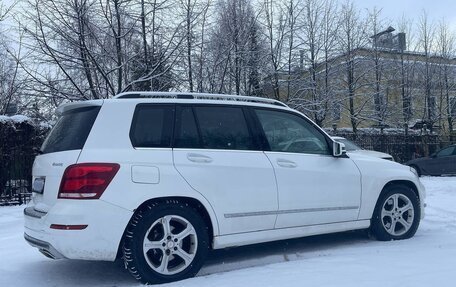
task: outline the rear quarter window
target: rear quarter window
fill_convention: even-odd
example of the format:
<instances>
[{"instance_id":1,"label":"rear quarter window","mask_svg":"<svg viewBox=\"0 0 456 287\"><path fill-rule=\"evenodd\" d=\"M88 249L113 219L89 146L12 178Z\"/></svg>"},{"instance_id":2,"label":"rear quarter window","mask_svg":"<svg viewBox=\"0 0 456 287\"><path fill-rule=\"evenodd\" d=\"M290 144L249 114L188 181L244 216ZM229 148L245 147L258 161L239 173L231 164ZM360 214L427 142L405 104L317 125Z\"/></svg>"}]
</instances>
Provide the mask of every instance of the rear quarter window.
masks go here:
<instances>
[{"instance_id":1,"label":"rear quarter window","mask_svg":"<svg viewBox=\"0 0 456 287\"><path fill-rule=\"evenodd\" d=\"M174 122L174 107L170 105L153 105L141 104L136 107L130 131L130 138L133 146L136 147L159 148L171 147L171 139Z\"/></svg>"},{"instance_id":2,"label":"rear quarter window","mask_svg":"<svg viewBox=\"0 0 456 287\"><path fill-rule=\"evenodd\" d=\"M82 149L85 143L93 125L100 109L99 105L91 107L87 107L71 110L62 114L41 147L41 154L72 150Z\"/></svg>"}]
</instances>

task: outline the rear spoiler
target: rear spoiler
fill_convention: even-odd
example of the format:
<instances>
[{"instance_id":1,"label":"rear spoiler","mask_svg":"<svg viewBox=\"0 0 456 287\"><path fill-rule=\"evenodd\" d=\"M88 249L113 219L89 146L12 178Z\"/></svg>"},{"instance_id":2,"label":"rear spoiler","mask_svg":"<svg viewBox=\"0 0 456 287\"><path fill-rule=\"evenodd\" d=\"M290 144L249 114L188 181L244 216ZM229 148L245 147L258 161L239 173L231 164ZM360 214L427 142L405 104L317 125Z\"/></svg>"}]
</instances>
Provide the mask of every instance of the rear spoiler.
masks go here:
<instances>
[{"instance_id":1,"label":"rear spoiler","mask_svg":"<svg viewBox=\"0 0 456 287\"><path fill-rule=\"evenodd\" d=\"M87 107L98 106L102 106L104 100L100 99L101 100L93 100L85 101L73 102L62 104L57 108L56 112L59 116L68 111L80 108Z\"/></svg>"}]
</instances>

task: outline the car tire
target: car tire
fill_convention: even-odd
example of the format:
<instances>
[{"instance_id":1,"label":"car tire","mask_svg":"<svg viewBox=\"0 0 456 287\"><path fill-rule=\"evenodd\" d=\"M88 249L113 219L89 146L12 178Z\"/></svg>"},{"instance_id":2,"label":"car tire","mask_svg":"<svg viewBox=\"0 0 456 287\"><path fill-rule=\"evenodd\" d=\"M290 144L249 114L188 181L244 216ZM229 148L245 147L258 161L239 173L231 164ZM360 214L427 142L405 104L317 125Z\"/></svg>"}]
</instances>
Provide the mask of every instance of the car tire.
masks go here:
<instances>
[{"instance_id":1,"label":"car tire","mask_svg":"<svg viewBox=\"0 0 456 287\"><path fill-rule=\"evenodd\" d=\"M412 167L417 173L419 178L420 176L421 178L421 171L419 167L415 165L410 165L411 169Z\"/></svg>"},{"instance_id":2,"label":"car tire","mask_svg":"<svg viewBox=\"0 0 456 287\"><path fill-rule=\"evenodd\" d=\"M161 284L184 279L195 276L203 264L209 250L209 240L208 229L204 221L196 210L188 205L174 200L150 204L138 210L130 221L126 231L122 250L125 266L135 278L145 284Z\"/></svg>"},{"instance_id":3,"label":"car tire","mask_svg":"<svg viewBox=\"0 0 456 287\"><path fill-rule=\"evenodd\" d=\"M402 185L392 185L382 192L378 200L372 217L370 230L373 236L378 240L383 241L407 239L413 237L418 228L421 216L420 205L419 198L413 190L406 186Z\"/></svg>"}]
</instances>

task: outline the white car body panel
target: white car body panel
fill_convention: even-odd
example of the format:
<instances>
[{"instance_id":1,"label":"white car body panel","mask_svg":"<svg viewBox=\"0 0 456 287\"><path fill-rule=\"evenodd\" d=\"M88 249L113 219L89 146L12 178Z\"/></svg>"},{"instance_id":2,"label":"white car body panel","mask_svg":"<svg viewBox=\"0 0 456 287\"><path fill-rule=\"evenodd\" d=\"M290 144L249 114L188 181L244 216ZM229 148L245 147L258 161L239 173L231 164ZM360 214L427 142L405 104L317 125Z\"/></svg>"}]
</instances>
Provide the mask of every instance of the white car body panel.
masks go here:
<instances>
[{"instance_id":1,"label":"white car body panel","mask_svg":"<svg viewBox=\"0 0 456 287\"><path fill-rule=\"evenodd\" d=\"M351 150L353 151L349 151L348 154L357 154L374 157L384 159L391 158L393 157L389 154L381 152L369 150Z\"/></svg>"},{"instance_id":2,"label":"white car body panel","mask_svg":"<svg viewBox=\"0 0 456 287\"><path fill-rule=\"evenodd\" d=\"M424 201L426 196L424 187L421 183L418 177L411 172L409 167L398 163L364 155L352 154L350 156L362 172L362 203L358 219L370 219L374 210L376 202L383 188L387 183L395 181L406 181L412 183L416 188L419 194L421 209L421 217L424 218ZM383 175L380 178L379 174Z\"/></svg>"},{"instance_id":3,"label":"white car body panel","mask_svg":"<svg viewBox=\"0 0 456 287\"><path fill-rule=\"evenodd\" d=\"M277 197L277 188L273 170L270 163L262 151L210 150L184 149L174 149L174 162L177 170L193 189L202 194L211 204L214 209L219 220L220 235L273 229L277 216L276 212L278 208ZM192 162L188 157L197 155L207 158L209 162ZM246 214L254 214L260 212L265 212L259 221L257 216L246 216Z\"/></svg>"},{"instance_id":4,"label":"white car body panel","mask_svg":"<svg viewBox=\"0 0 456 287\"><path fill-rule=\"evenodd\" d=\"M274 168L279 189L279 214L275 228L283 228L357 220L360 206L361 190L361 177L358 169L350 158L336 158L331 156L280 152L265 152L269 158Z\"/></svg>"}]
</instances>

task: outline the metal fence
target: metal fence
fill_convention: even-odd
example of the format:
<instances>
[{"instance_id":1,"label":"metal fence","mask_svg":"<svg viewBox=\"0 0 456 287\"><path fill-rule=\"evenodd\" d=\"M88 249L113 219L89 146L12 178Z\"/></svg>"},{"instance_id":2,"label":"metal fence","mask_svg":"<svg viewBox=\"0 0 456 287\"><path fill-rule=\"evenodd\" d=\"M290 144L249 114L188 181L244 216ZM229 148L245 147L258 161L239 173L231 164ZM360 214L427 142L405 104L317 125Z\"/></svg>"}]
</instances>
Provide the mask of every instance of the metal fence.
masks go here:
<instances>
[{"instance_id":1,"label":"metal fence","mask_svg":"<svg viewBox=\"0 0 456 287\"><path fill-rule=\"evenodd\" d=\"M384 134L360 133L355 136L353 133L345 131L329 131L330 135L344 137L354 142L361 147L368 150L373 150L387 153L392 155L397 162L404 163L412 159L420 157L428 156L448 145L455 143L455 141L450 139L450 137L441 136L434 134L413 135L395 134Z\"/></svg>"},{"instance_id":2,"label":"metal fence","mask_svg":"<svg viewBox=\"0 0 456 287\"><path fill-rule=\"evenodd\" d=\"M41 144L48 129L37 126L29 122L0 122L0 206L22 204L28 201L30 197L33 161L38 149Z\"/></svg>"}]
</instances>

